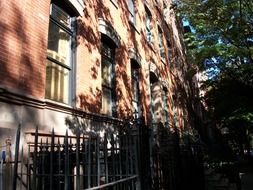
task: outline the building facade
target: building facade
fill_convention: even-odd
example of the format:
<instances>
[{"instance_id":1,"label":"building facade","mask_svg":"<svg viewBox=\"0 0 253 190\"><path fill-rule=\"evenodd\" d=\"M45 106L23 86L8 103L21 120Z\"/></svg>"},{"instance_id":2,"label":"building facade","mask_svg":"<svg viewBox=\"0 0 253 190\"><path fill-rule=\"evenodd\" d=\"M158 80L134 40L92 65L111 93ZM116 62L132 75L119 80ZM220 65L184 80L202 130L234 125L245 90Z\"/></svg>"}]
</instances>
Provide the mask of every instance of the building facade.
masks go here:
<instances>
[{"instance_id":1,"label":"building facade","mask_svg":"<svg viewBox=\"0 0 253 190\"><path fill-rule=\"evenodd\" d=\"M102 115L106 117L123 119L133 117L134 113L145 118L146 124L163 122L173 124L173 117L178 116L178 126L183 127L183 117L185 110L173 108L173 96L176 96L176 74L183 80L182 73L187 67L176 20L173 11L170 7L170 1L131 1L127 2L119 1L101 1L97 2L72 0L74 1L22 2L1 1L1 15L4 15L1 24L2 39L1 44L1 129L9 131L16 128L19 123L26 128L33 128L35 123L43 130L50 130L55 127L56 132L66 128L66 119L75 116L82 117L84 113L93 113Z\"/></svg>"},{"instance_id":2,"label":"building facade","mask_svg":"<svg viewBox=\"0 0 253 190\"><path fill-rule=\"evenodd\" d=\"M30 131L34 131L37 125L40 132L45 133L54 130L55 134L65 134L66 128L71 135L77 126L87 131L97 130L101 132L103 128L110 128L111 123L119 121L141 119L143 125L152 131L153 139L157 142L158 127L162 126L170 131L178 130L180 138L193 133L193 123L190 118L189 108L191 104L192 90L187 75L191 67L187 62L185 56L185 50L182 40L182 28L176 17L171 0L98 0L42 0L17 0L13 1L1 0L0 5L0 28L2 39L0 43L0 141L3 148L6 143L6 139L10 139L13 145L18 125L21 124L21 145L28 140L23 136ZM12 145L12 154L14 154L14 149Z\"/></svg>"}]
</instances>

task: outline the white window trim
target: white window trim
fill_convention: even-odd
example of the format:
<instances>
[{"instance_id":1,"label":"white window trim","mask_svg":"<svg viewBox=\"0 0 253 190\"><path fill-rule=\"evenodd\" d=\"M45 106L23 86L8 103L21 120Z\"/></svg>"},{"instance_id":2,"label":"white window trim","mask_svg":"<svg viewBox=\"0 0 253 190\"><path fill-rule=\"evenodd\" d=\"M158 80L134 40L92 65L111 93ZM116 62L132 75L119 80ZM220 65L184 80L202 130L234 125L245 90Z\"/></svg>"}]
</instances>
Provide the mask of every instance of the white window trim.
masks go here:
<instances>
[{"instance_id":1,"label":"white window trim","mask_svg":"<svg viewBox=\"0 0 253 190\"><path fill-rule=\"evenodd\" d=\"M102 18L98 18L98 22L99 28L98 27L99 32L100 32L107 36L112 40L113 40L113 41L117 47L119 47L121 42L121 39L119 35L113 27L108 21L106 21Z\"/></svg>"},{"instance_id":2,"label":"white window trim","mask_svg":"<svg viewBox=\"0 0 253 190\"><path fill-rule=\"evenodd\" d=\"M85 8L85 6L82 0L68 0L73 6L79 14L81 17L83 15L83 11Z\"/></svg>"}]
</instances>

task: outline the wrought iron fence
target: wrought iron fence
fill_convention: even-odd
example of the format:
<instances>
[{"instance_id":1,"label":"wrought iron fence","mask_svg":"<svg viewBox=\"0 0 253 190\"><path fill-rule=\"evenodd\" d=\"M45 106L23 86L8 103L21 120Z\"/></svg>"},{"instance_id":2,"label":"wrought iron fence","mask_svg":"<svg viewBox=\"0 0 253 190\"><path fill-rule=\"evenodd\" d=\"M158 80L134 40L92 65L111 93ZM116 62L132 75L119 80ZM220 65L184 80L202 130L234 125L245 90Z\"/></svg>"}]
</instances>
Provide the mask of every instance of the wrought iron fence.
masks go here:
<instances>
[{"instance_id":1,"label":"wrought iron fence","mask_svg":"<svg viewBox=\"0 0 253 190\"><path fill-rule=\"evenodd\" d=\"M5 151L9 149L8 145L4 146L1 146L0 153L1 151L0 164L0 190L8 190L12 187L8 184L4 184L5 181L7 181L12 178L12 163L10 159L8 158L9 156L8 154L11 152L7 152Z\"/></svg>"},{"instance_id":2,"label":"wrought iron fence","mask_svg":"<svg viewBox=\"0 0 253 190\"><path fill-rule=\"evenodd\" d=\"M139 185L137 151L137 147L138 135L133 129L129 129L120 131L116 134L112 133L104 133L104 135L84 135L79 132L75 135L69 135L67 131L65 135L59 135L55 134L54 130L50 133L40 133L37 126L35 131L28 134L30 139L28 143L19 150L20 132L20 126L17 132L15 158L13 162L6 163L1 161L0 176L0 190L7 190L7 186L13 190L62 190L83 190L88 189L92 190L99 189L111 189L116 190L118 189L122 190L126 189L131 190L139 189ZM2 180L6 175L6 169L8 165L12 168L8 168L12 173L8 180ZM3 176L3 170L5 174Z\"/></svg>"},{"instance_id":3,"label":"wrought iron fence","mask_svg":"<svg viewBox=\"0 0 253 190\"><path fill-rule=\"evenodd\" d=\"M10 154L5 152L1 158L0 167L0 190L94 190L98 189L107 190L137 190L141 189L146 190L179 190L188 188L192 188L201 190L205 187L202 182L203 175L201 147L195 144L189 144L183 145L179 143L179 137L177 133L170 133L166 127L158 126L156 130L138 123L130 126L118 127L118 132L112 131L108 131L103 133L81 134L80 130L75 130L76 135L69 135L67 131L64 135L55 134L54 130L49 133L42 133L38 131L38 126L34 131L24 134L27 138L27 143L19 147L21 125L17 131L15 150L15 158L9 159Z\"/></svg>"},{"instance_id":4,"label":"wrought iron fence","mask_svg":"<svg viewBox=\"0 0 253 190\"><path fill-rule=\"evenodd\" d=\"M184 144L180 143L180 138L177 129L171 130L160 123L158 124L153 124L150 137L151 153L151 169L152 189L157 190L168 190L166 189L174 190L193 189L200 190L204 190L204 178L203 157L202 146L197 143L188 143Z\"/></svg>"}]
</instances>

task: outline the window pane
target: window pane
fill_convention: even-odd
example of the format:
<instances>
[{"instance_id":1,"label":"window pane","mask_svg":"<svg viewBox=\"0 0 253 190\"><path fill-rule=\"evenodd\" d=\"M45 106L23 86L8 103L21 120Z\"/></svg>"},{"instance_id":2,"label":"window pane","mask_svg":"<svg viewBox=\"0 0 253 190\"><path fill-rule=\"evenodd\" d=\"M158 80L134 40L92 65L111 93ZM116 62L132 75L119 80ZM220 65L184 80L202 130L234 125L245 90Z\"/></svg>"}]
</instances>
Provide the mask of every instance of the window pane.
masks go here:
<instances>
[{"instance_id":1,"label":"window pane","mask_svg":"<svg viewBox=\"0 0 253 190\"><path fill-rule=\"evenodd\" d=\"M114 57L114 49L109 47L107 44L103 43L102 44L101 48L102 54L102 55L107 57L108 58L112 59L113 61Z\"/></svg>"},{"instance_id":2,"label":"window pane","mask_svg":"<svg viewBox=\"0 0 253 190\"><path fill-rule=\"evenodd\" d=\"M165 58L164 46L163 41L163 34L160 29L158 29L158 33L159 43L160 56L163 58Z\"/></svg>"},{"instance_id":3,"label":"window pane","mask_svg":"<svg viewBox=\"0 0 253 190\"><path fill-rule=\"evenodd\" d=\"M133 0L128 0L128 4L129 16L129 20L134 24L136 24L135 11L134 4Z\"/></svg>"},{"instance_id":4,"label":"window pane","mask_svg":"<svg viewBox=\"0 0 253 190\"><path fill-rule=\"evenodd\" d=\"M132 68L131 73L132 71L132 102L134 117L139 117L141 113L140 108L140 101L139 94L140 96L139 87L139 70L137 69ZM133 65L132 66L133 68Z\"/></svg>"},{"instance_id":5,"label":"window pane","mask_svg":"<svg viewBox=\"0 0 253 190\"><path fill-rule=\"evenodd\" d=\"M51 16L58 22L66 26L66 27L70 27L70 16L68 14L58 7L56 5L52 4L51 11Z\"/></svg>"},{"instance_id":6,"label":"window pane","mask_svg":"<svg viewBox=\"0 0 253 190\"><path fill-rule=\"evenodd\" d=\"M135 81L134 80L132 85L134 86L132 86L133 90L133 99L137 101L138 101L138 83Z\"/></svg>"},{"instance_id":7,"label":"window pane","mask_svg":"<svg viewBox=\"0 0 253 190\"><path fill-rule=\"evenodd\" d=\"M132 71L132 90L133 100L138 101L139 97L139 84L138 86L139 82L138 75L138 70L134 69Z\"/></svg>"},{"instance_id":8,"label":"window pane","mask_svg":"<svg viewBox=\"0 0 253 190\"><path fill-rule=\"evenodd\" d=\"M112 86L111 82L112 83L111 79L112 77L112 64L108 61L104 59L102 61L102 79L103 85L108 86L106 87L110 87Z\"/></svg>"},{"instance_id":9,"label":"window pane","mask_svg":"<svg viewBox=\"0 0 253 190\"><path fill-rule=\"evenodd\" d=\"M172 45L169 40L167 40L168 52L168 56L169 64L173 65L172 64L171 62L173 58L173 52Z\"/></svg>"},{"instance_id":10,"label":"window pane","mask_svg":"<svg viewBox=\"0 0 253 190\"><path fill-rule=\"evenodd\" d=\"M158 35L159 39L159 46L162 47L163 46L162 33L159 29Z\"/></svg>"},{"instance_id":11,"label":"window pane","mask_svg":"<svg viewBox=\"0 0 253 190\"><path fill-rule=\"evenodd\" d=\"M147 15L146 18L146 27L147 31L150 31L151 29L151 19L149 15Z\"/></svg>"},{"instance_id":12,"label":"window pane","mask_svg":"<svg viewBox=\"0 0 253 190\"><path fill-rule=\"evenodd\" d=\"M138 104L138 102L132 101L133 107L133 112L136 117L136 113L138 116L139 111Z\"/></svg>"},{"instance_id":13,"label":"window pane","mask_svg":"<svg viewBox=\"0 0 253 190\"><path fill-rule=\"evenodd\" d=\"M112 115L115 116L113 112L114 110L116 97L112 94L115 93L114 82L115 82L114 75L114 63L115 49L110 46L109 44L105 43L102 42L101 47L101 53L102 55L101 59L102 64L101 68L102 86L102 96L103 94L102 101L102 113L112 116Z\"/></svg>"},{"instance_id":14,"label":"window pane","mask_svg":"<svg viewBox=\"0 0 253 190\"><path fill-rule=\"evenodd\" d=\"M164 108L164 120L167 124L169 121L169 108L168 99L166 95L165 96L166 92L164 90L163 94L164 92L163 96Z\"/></svg>"},{"instance_id":15,"label":"window pane","mask_svg":"<svg viewBox=\"0 0 253 190\"><path fill-rule=\"evenodd\" d=\"M150 14L149 16L147 13L146 18L146 36L147 34L146 38L147 36L147 41L150 42L152 42L152 33L151 18L152 18Z\"/></svg>"},{"instance_id":16,"label":"window pane","mask_svg":"<svg viewBox=\"0 0 253 190\"><path fill-rule=\"evenodd\" d=\"M46 69L46 93L45 97L50 99L66 103L68 103L69 94L68 89L69 91L69 70L66 69L59 65L48 60L47 66Z\"/></svg>"},{"instance_id":17,"label":"window pane","mask_svg":"<svg viewBox=\"0 0 253 190\"><path fill-rule=\"evenodd\" d=\"M71 37L67 32L63 30L58 26L51 21L50 22L49 26L48 43L48 48L47 52L48 56L60 62L69 66L70 66L69 61L70 63L70 57L69 59L70 53L70 42Z\"/></svg>"},{"instance_id":18,"label":"window pane","mask_svg":"<svg viewBox=\"0 0 253 190\"><path fill-rule=\"evenodd\" d=\"M111 90L106 88L103 88L102 91L103 91L102 104L102 113L110 115L112 115L112 101L111 103L112 97Z\"/></svg>"},{"instance_id":19,"label":"window pane","mask_svg":"<svg viewBox=\"0 0 253 190\"><path fill-rule=\"evenodd\" d=\"M131 14L133 15L134 13L134 5L133 0L128 0L128 8Z\"/></svg>"},{"instance_id":20,"label":"window pane","mask_svg":"<svg viewBox=\"0 0 253 190\"><path fill-rule=\"evenodd\" d=\"M129 21L135 25L136 25L136 23L135 16L131 14L129 14Z\"/></svg>"}]
</instances>

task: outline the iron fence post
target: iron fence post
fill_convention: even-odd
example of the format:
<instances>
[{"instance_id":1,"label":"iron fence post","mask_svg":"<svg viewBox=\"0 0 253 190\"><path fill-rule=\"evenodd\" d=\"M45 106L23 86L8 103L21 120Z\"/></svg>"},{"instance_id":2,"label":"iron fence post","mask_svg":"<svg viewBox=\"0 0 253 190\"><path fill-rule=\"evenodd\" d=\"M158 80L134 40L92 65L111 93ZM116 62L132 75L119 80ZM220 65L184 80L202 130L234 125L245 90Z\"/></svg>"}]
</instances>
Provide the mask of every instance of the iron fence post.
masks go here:
<instances>
[{"instance_id":1,"label":"iron fence post","mask_svg":"<svg viewBox=\"0 0 253 190\"><path fill-rule=\"evenodd\" d=\"M88 142L88 188L92 187L91 186L91 153L92 155L91 150L91 138L89 135Z\"/></svg>"},{"instance_id":2,"label":"iron fence post","mask_svg":"<svg viewBox=\"0 0 253 190\"><path fill-rule=\"evenodd\" d=\"M138 177L137 178L136 186L136 190L141 190L140 177L140 173L139 169L140 171L139 165L140 157L139 150L140 152L139 133L139 127L140 127L138 124L136 125L137 129L135 129L137 133L135 134L134 139L134 147L135 153L134 151L135 157L135 170Z\"/></svg>"},{"instance_id":3,"label":"iron fence post","mask_svg":"<svg viewBox=\"0 0 253 190\"><path fill-rule=\"evenodd\" d=\"M96 158L97 164L96 162L97 166L96 165L97 169L97 184L99 187L100 183L100 155L99 157L100 150L100 146L99 142L100 144L100 139L99 135L97 135L96 140Z\"/></svg>"},{"instance_id":4,"label":"iron fence post","mask_svg":"<svg viewBox=\"0 0 253 190\"><path fill-rule=\"evenodd\" d=\"M49 178L50 182L50 190L53 190L53 170L54 172L53 163L54 148L55 144L54 146L54 129L52 129L51 141L50 156L50 180Z\"/></svg>"},{"instance_id":5,"label":"iron fence post","mask_svg":"<svg viewBox=\"0 0 253 190\"><path fill-rule=\"evenodd\" d=\"M35 137L34 147L33 160L33 189L37 189L37 156L38 140L38 126L36 126Z\"/></svg>"},{"instance_id":6,"label":"iron fence post","mask_svg":"<svg viewBox=\"0 0 253 190\"><path fill-rule=\"evenodd\" d=\"M68 130L66 130L65 140L64 144L65 160L65 166L64 170L65 168L64 177L64 190L68 190L69 186L69 151L68 136Z\"/></svg>"},{"instance_id":7,"label":"iron fence post","mask_svg":"<svg viewBox=\"0 0 253 190\"><path fill-rule=\"evenodd\" d=\"M76 190L80 190L80 157L79 159L80 155L80 130L78 126L77 130L76 139L77 137L76 148Z\"/></svg>"},{"instance_id":8,"label":"iron fence post","mask_svg":"<svg viewBox=\"0 0 253 190\"><path fill-rule=\"evenodd\" d=\"M0 159L0 190L3 190L3 152Z\"/></svg>"},{"instance_id":9,"label":"iron fence post","mask_svg":"<svg viewBox=\"0 0 253 190\"><path fill-rule=\"evenodd\" d=\"M107 137L107 133L105 133L104 138L104 161L105 165L104 163L105 167L105 183L108 183L109 182L108 175L108 155L107 142L108 144Z\"/></svg>"},{"instance_id":10,"label":"iron fence post","mask_svg":"<svg viewBox=\"0 0 253 190\"><path fill-rule=\"evenodd\" d=\"M15 152L14 166L13 181L12 190L16 190L17 182L17 176L18 162L19 154L19 150L20 136L21 124L19 124L17 131L16 137Z\"/></svg>"}]
</instances>

